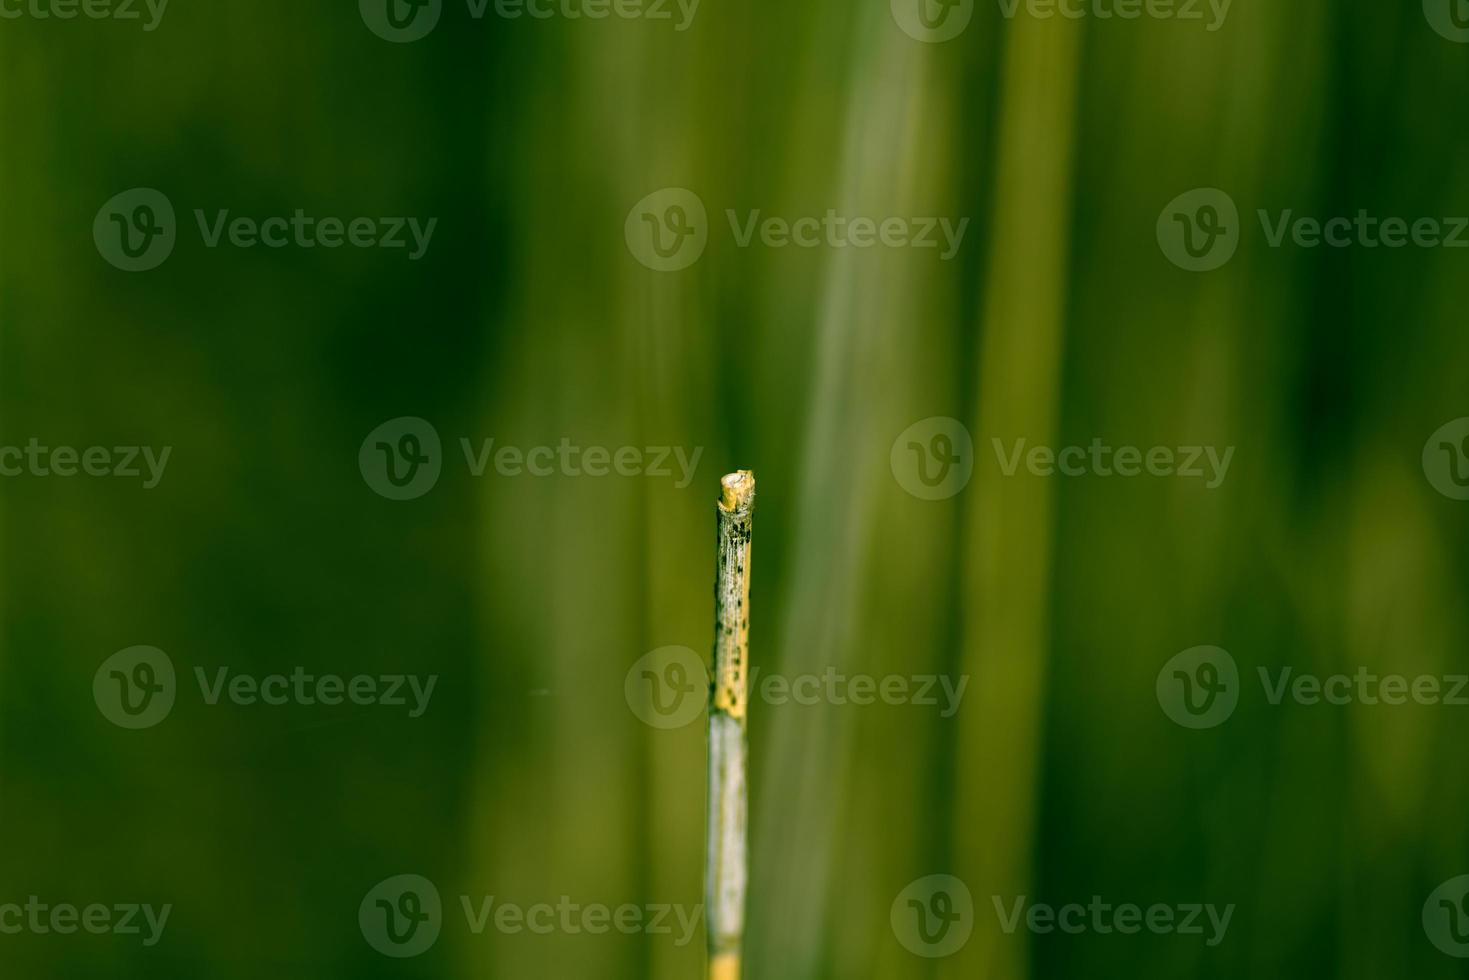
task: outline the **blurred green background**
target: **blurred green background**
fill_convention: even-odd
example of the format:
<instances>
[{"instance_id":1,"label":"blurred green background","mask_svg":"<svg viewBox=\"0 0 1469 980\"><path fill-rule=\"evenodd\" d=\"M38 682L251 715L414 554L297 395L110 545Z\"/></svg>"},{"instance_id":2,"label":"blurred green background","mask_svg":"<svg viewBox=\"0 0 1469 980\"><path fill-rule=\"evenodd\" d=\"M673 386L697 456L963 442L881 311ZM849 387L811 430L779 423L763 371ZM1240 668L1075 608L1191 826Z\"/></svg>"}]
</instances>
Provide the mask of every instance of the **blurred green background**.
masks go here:
<instances>
[{"instance_id":1,"label":"blurred green background","mask_svg":"<svg viewBox=\"0 0 1469 980\"><path fill-rule=\"evenodd\" d=\"M172 446L162 483L26 475L0 480L0 901L172 903L166 935L155 947L121 936L0 935L4 977L682 978L703 975L703 946L656 935L470 932L457 899L693 906L702 900L704 726L645 726L622 696L627 670L655 647L710 647L717 477L741 466L758 474L751 659L769 673L968 676L955 716L917 705L753 704L748 977L1450 977L1463 967L1430 943L1419 917L1430 891L1469 869L1465 707L1269 704L1255 672L1448 674L1466 669L1466 504L1434 491L1420 464L1425 438L1469 409L1463 254L1449 249L1269 248L1255 211L1441 218L1469 211L1469 49L1435 33L1417 4L1235 1L1221 30L1175 19L1043 19L980 2L960 37L929 45L902 31L885 0L704 1L687 31L670 21L475 18L451 0L432 34L400 45L375 36L352 3L172 3L155 31L115 20L0 19L0 445ZM437 216L430 251L205 248L192 211L263 216ZM423 717L383 707L206 704L193 671L286 672L439 675ZM1004 475L990 446L1022 438L1039 445L1237 446L1227 481ZM724 214L968 217L961 250L738 247ZM1086 902L1237 904L1227 936L1005 933L991 901ZM702 447L696 478L471 475L458 440L519 446ZM103 660L137 643L164 649L179 670L179 700L165 723L135 732L111 724L88 693ZM1243 216L1239 253L1218 271L1192 274L1168 262L1154 233L1164 205L1196 186L1226 189ZM91 234L99 206L129 187L159 188L178 211L178 247L152 272L124 273L100 257ZM1239 710L1217 729L1186 730L1161 711L1154 681L1170 657L1204 643L1228 649L1243 677ZM421 957L390 960L364 942L357 906L378 881L424 874L444 896L443 936ZM623 235L634 203L663 187L689 188L708 206L708 249L687 270L656 273L638 262ZM402 415L426 418L444 440L441 480L411 502L375 494L357 463L364 436ZM973 479L952 498L927 502L905 491L888 460L900 432L934 415L961 420L974 439ZM912 880L957 875L973 895L972 936L956 954L930 961L900 943L889 910Z\"/></svg>"}]
</instances>

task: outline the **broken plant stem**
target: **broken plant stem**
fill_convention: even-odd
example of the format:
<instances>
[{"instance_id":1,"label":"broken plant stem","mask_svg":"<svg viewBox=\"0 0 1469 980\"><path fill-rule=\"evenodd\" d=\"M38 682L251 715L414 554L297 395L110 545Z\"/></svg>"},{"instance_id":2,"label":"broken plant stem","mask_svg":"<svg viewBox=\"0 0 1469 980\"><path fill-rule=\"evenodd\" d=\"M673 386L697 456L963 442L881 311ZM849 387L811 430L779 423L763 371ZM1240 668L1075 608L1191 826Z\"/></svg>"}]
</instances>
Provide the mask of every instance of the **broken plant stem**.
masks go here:
<instances>
[{"instance_id":1,"label":"broken plant stem","mask_svg":"<svg viewBox=\"0 0 1469 980\"><path fill-rule=\"evenodd\" d=\"M748 700L748 650L751 526L755 487L753 472L741 471L722 477L722 494L718 504L718 561L716 585L716 626L709 711L708 802L705 897L708 936L709 980L736 980L740 977L747 871L746 715Z\"/></svg>"}]
</instances>

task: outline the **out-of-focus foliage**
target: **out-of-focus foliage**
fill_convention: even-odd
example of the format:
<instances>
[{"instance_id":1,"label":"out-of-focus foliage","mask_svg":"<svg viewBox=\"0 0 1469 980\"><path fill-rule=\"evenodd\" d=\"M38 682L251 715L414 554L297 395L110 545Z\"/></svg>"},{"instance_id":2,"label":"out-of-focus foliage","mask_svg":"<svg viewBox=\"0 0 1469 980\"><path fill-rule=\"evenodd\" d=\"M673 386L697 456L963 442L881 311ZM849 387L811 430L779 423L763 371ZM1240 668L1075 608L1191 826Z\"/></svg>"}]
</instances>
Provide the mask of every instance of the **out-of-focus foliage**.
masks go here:
<instances>
[{"instance_id":1,"label":"out-of-focus foliage","mask_svg":"<svg viewBox=\"0 0 1469 980\"><path fill-rule=\"evenodd\" d=\"M1461 254L1450 249L1271 248L1256 214L1440 217L1469 213L1469 50L1430 30L1416 4L1235 1L1221 30L1174 20L1038 19L980 3L962 36L926 45L899 30L885 1L702 3L690 28L640 20L474 19L451 1L432 35L407 45L374 37L350 3L175 4L153 33L114 21L0 20L0 443L173 446L167 478L151 491L115 480L18 477L0 481L0 901L173 903L167 937L152 949L110 936L0 935L5 977L687 978L700 974L702 946L664 935L471 932L459 901L696 905L701 899L704 729L644 726L623 698L627 669L655 647L709 648L716 480L734 467L758 473L751 658L766 673L967 676L962 706L756 703L751 707L753 860L747 947L749 977L1450 977L1457 966L1427 943L1419 914L1434 886L1469 869L1464 707L1269 704L1257 673L1465 672L1466 505L1434 492L1419 464L1427 435L1468 410ZM194 671L291 672L439 675L430 711L206 703ZM430 250L206 248L194 214L285 215L438 217ZM964 242L949 262L932 250L740 247L728 215L797 216L967 217ZM1031 445L1235 446L1227 481L1004 475L995 446ZM1089 903L1235 903L1228 937L1004 932L995 902ZM472 475L460 445L701 447L695 478ZM179 670L180 700L166 724L133 733L109 724L89 695L98 664L134 643L165 649ZM357 905L379 880L409 871L433 879L445 901L443 937L423 957L392 961L363 943ZM98 257L91 226L101 203L129 187L158 187L178 210L179 246L160 269L129 275ZM363 435L399 415L427 418L442 436L444 473L432 493L406 503L373 494L357 466ZM1160 251L1154 226L1168 201L1197 186L1226 189L1242 215L1238 255L1209 274L1182 271ZM708 249L683 272L652 272L631 255L622 230L633 203L666 186L691 189L708 208ZM937 872L959 876L974 895L973 936L957 955L928 962L901 946L888 913L909 881ZM1160 711L1154 680L1170 657L1204 643L1231 651L1244 693L1227 724L1191 732ZM888 455L899 432L932 415L960 419L974 438L973 480L950 500L920 501L895 480Z\"/></svg>"}]
</instances>

